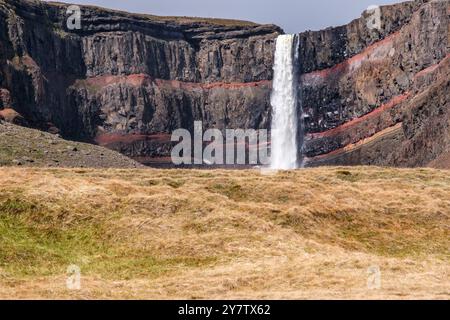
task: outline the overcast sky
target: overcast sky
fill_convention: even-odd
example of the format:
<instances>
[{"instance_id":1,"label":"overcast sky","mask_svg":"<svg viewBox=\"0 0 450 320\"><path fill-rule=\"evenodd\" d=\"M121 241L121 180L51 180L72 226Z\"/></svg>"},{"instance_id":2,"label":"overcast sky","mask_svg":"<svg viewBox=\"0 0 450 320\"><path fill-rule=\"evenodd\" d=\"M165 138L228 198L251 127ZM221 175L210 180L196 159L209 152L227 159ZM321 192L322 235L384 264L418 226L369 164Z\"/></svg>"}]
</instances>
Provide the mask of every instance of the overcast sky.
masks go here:
<instances>
[{"instance_id":1,"label":"overcast sky","mask_svg":"<svg viewBox=\"0 0 450 320\"><path fill-rule=\"evenodd\" d=\"M76 0L70 1L58 0L64 2L83 4L88 4L139 13L145 13L159 15L168 15L225 18L247 20L262 23L273 23L279 25L288 33L295 33L307 30L316 30L331 26L335 26L345 24L357 17L370 5L381 5L402 2L397 0L275 0L149 0Z\"/></svg>"}]
</instances>

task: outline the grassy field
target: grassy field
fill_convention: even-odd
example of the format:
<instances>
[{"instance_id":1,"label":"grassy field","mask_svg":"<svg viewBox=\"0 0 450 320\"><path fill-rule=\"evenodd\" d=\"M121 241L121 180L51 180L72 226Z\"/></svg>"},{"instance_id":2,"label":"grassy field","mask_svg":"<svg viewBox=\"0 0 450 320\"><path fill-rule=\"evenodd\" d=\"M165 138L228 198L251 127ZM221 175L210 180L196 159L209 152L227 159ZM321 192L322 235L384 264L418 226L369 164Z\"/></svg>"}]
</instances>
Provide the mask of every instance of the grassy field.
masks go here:
<instances>
[{"instance_id":1,"label":"grassy field","mask_svg":"<svg viewBox=\"0 0 450 320\"><path fill-rule=\"evenodd\" d=\"M159 299L244 298L270 299L327 298L379 298L394 299L429 298L450 299L449 266L450 254L450 172L430 169L326 168L264 174L258 170L238 171L213 170L209 171L134 169L125 170L63 169L41 169L2 167L0 177L0 298L107 298L155 298ZM81 290L70 290L66 287L67 267L73 263L81 268ZM369 268L380 269L381 287L368 286Z\"/></svg>"}]
</instances>

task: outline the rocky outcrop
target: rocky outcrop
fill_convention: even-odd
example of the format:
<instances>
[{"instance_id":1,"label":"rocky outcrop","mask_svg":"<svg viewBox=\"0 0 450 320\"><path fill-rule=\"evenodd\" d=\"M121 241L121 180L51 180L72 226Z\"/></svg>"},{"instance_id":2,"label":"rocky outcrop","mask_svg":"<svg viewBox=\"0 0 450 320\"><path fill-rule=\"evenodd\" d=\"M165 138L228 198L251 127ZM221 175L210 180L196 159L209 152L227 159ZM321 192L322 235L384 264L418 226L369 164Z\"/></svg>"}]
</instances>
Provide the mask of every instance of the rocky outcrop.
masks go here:
<instances>
[{"instance_id":1,"label":"rocky outcrop","mask_svg":"<svg viewBox=\"0 0 450 320\"><path fill-rule=\"evenodd\" d=\"M447 113L450 108L448 100L449 48L448 36L449 20L449 1L417 1L381 8L382 29L368 30L364 16L347 26L303 35L304 43L312 44L318 39L330 39L326 48L313 49L314 55L301 48L304 58L311 57L304 65L300 85L302 107L305 113L304 126L307 133L304 149L308 165L313 166L328 164L366 164L408 166L424 166L450 148L448 142L449 126Z\"/></svg>"},{"instance_id":2,"label":"rocky outcrop","mask_svg":"<svg viewBox=\"0 0 450 320\"><path fill-rule=\"evenodd\" d=\"M81 30L68 30L66 25L68 5L24 0L0 1L0 58L2 62L0 73L0 86L11 93L11 107L40 129L55 128L66 138L92 142L100 142L134 156L156 155L161 149L149 136L165 136L177 128L191 129L195 120L200 120L208 127L235 127L244 128L267 127L270 110L269 99L271 86L274 40L282 31L279 27L240 21L206 19L168 18L145 15L137 15L86 6L81 8Z\"/></svg>"},{"instance_id":3,"label":"rocky outcrop","mask_svg":"<svg viewBox=\"0 0 450 320\"><path fill-rule=\"evenodd\" d=\"M14 111L32 126L59 133L66 138L97 143L135 157L167 157L171 151L170 133L177 128L191 129L195 120L203 121L205 128L270 128L270 97L275 38L283 32L279 27L232 20L162 17L132 14L87 6L81 7L81 29L69 30L66 26L68 5L28 0L0 0L0 108ZM302 125L306 134L303 149L306 165L349 164L368 164L406 166L423 166L435 161L450 150L448 112L449 34L449 1L417 0L380 8L379 24L375 28L370 11L345 26L300 34L299 59L299 106L303 111Z\"/></svg>"}]
</instances>

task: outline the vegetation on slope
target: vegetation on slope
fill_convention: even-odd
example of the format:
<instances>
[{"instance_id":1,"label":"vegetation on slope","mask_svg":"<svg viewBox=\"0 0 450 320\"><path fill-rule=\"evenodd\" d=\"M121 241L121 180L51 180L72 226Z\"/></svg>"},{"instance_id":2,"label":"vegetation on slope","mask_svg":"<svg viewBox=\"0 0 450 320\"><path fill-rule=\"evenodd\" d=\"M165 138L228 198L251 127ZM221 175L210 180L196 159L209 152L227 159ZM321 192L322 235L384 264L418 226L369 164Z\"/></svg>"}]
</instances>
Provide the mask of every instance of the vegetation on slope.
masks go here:
<instances>
[{"instance_id":1,"label":"vegetation on slope","mask_svg":"<svg viewBox=\"0 0 450 320\"><path fill-rule=\"evenodd\" d=\"M16 165L20 166L43 167L83 167L106 168L110 167L119 168L130 168L141 167L141 165L127 157L117 152L101 147L89 144L65 140L56 135L0 121L0 166Z\"/></svg>"}]
</instances>

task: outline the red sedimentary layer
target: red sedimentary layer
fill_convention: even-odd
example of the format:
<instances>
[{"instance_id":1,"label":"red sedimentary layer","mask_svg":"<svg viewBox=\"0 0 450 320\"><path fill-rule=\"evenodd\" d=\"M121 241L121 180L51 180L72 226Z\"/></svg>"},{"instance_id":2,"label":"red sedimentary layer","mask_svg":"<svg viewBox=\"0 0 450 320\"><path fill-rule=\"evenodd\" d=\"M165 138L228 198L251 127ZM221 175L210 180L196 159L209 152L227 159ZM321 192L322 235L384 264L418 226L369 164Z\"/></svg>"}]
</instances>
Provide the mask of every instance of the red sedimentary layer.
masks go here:
<instances>
[{"instance_id":1,"label":"red sedimentary layer","mask_svg":"<svg viewBox=\"0 0 450 320\"><path fill-rule=\"evenodd\" d=\"M128 84L134 86L140 86L144 85L148 81L149 83L152 79L148 75L144 74L134 74L130 75L117 76L111 75L93 77L78 81L81 83L94 86L103 87L113 84L117 84L121 83Z\"/></svg>"},{"instance_id":2,"label":"red sedimentary layer","mask_svg":"<svg viewBox=\"0 0 450 320\"><path fill-rule=\"evenodd\" d=\"M399 31L388 36L382 40L376 42L369 46L360 53L330 68L325 69L311 72L301 75L301 81L305 83L309 83L318 80L323 80L330 77L337 76L345 72L356 69L363 61L373 58L378 59L383 58L376 56L377 50L382 49L387 49L389 45L391 45L396 37L399 35ZM388 54L387 50L382 56Z\"/></svg>"},{"instance_id":3,"label":"red sedimentary layer","mask_svg":"<svg viewBox=\"0 0 450 320\"><path fill-rule=\"evenodd\" d=\"M307 139L318 139L332 136L341 133L346 130L351 128L356 125L364 121L366 121L380 114L393 108L411 96L409 92L395 97L385 104L382 105L371 112L361 117L352 120L342 125L324 132L315 133L311 133L307 135ZM438 63L431 66L415 74L413 78L416 80L422 76L429 74L435 71L440 68L446 63L450 60L450 54L446 54L448 55Z\"/></svg>"},{"instance_id":4,"label":"red sedimentary layer","mask_svg":"<svg viewBox=\"0 0 450 320\"><path fill-rule=\"evenodd\" d=\"M447 63L450 58L450 54L447 54L445 58L440 61L440 62L425 69L419 72L414 75L414 80L415 80L420 77L433 72L439 68L444 64Z\"/></svg>"},{"instance_id":5,"label":"red sedimentary layer","mask_svg":"<svg viewBox=\"0 0 450 320\"><path fill-rule=\"evenodd\" d=\"M137 87L145 85L147 83L154 83L159 86L169 86L176 89L204 89L206 90L218 88L231 89L236 89L248 87L256 87L270 85L272 81L268 80L263 80L255 82L234 82L228 83L224 82L206 83L187 82L175 80L155 79L146 74L131 74L133 75L115 76L111 75L105 76L92 77L82 81L83 82L89 85L104 87L109 85L122 83Z\"/></svg>"},{"instance_id":6,"label":"red sedimentary layer","mask_svg":"<svg viewBox=\"0 0 450 320\"><path fill-rule=\"evenodd\" d=\"M378 132L370 137L361 140L355 143L350 144L344 147L337 149L325 154L323 154L307 159L308 162L322 160L350 152L375 141L379 138L396 131L402 129L402 122Z\"/></svg>"},{"instance_id":7,"label":"red sedimentary layer","mask_svg":"<svg viewBox=\"0 0 450 320\"><path fill-rule=\"evenodd\" d=\"M0 110L0 118L4 119L8 121L12 121L16 118L21 116L19 113L14 110L10 108L6 108L2 110Z\"/></svg>"},{"instance_id":8,"label":"red sedimentary layer","mask_svg":"<svg viewBox=\"0 0 450 320\"><path fill-rule=\"evenodd\" d=\"M335 136L351 130L359 124L367 122L368 127L370 125L369 121L374 119L375 117L380 116L385 112L389 111L410 97L412 96L409 92L395 97L385 104L374 110L370 113L358 118L352 120L340 126L324 132L318 133L313 133L306 136L309 140ZM392 125L370 136L349 144L343 147L321 155L308 159L310 161L316 161L335 157L350 152L362 146L374 141L383 136L400 128L401 128L401 123L394 126ZM450 60L450 54L446 54L448 55L438 63L427 68L415 74L413 78L416 82L420 78L439 71L437 70L446 70L447 64ZM385 124L388 126L389 122Z\"/></svg>"},{"instance_id":9,"label":"red sedimentary layer","mask_svg":"<svg viewBox=\"0 0 450 320\"><path fill-rule=\"evenodd\" d=\"M95 142L99 145L103 146L112 144L117 143L133 143L139 141L152 141L162 143L170 142L171 138L169 134L164 133L147 135L145 134L137 134L131 133L127 134L115 133L108 133L106 134L98 134L96 138L95 137Z\"/></svg>"},{"instance_id":10,"label":"red sedimentary layer","mask_svg":"<svg viewBox=\"0 0 450 320\"><path fill-rule=\"evenodd\" d=\"M352 120L342 125L324 132L316 133L307 134L307 138L312 139L317 139L321 138L328 137L341 133L346 130L354 126L372 118L380 114L393 108L410 97L410 93L408 92L404 94L397 96L393 98L388 102L377 108L371 112L361 117Z\"/></svg>"}]
</instances>

